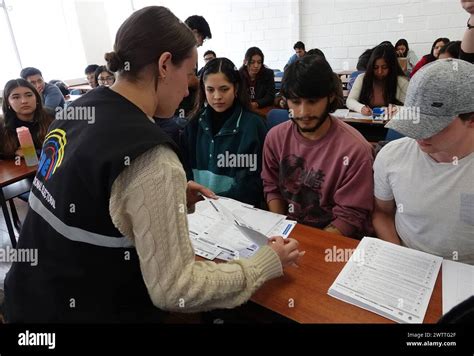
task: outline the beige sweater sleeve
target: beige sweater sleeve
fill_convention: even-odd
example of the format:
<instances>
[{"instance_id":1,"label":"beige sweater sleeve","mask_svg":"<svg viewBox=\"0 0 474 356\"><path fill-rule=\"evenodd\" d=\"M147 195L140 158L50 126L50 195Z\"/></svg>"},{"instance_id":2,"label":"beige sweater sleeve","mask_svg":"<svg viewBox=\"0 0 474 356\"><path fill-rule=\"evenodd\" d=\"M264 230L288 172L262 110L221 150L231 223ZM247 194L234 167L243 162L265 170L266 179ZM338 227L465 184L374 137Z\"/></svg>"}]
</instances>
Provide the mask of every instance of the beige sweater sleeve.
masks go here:
<instances>
[{"instance_id":1,"label":"beige sweater sleeve","mask_svg":"<svg viewBox=\"0 0 474 356\"><path fill-rule=\"evenodd\" d=\"M242 259L228 263L196 262L193 248L189 239L186 209L186 180L184 171L176 155L169 147L159 146L143 154L121 173L114 183L112 188L109 208L113 223L123 235L129 237L136 247L145 284L152 301L159 309L184 312L204 311L217 308L231 308L246 302L251 296L265 281L282 275L282 265L276 253L270 248L266 246L250 259Z\"/></svg>"}]
</instances>

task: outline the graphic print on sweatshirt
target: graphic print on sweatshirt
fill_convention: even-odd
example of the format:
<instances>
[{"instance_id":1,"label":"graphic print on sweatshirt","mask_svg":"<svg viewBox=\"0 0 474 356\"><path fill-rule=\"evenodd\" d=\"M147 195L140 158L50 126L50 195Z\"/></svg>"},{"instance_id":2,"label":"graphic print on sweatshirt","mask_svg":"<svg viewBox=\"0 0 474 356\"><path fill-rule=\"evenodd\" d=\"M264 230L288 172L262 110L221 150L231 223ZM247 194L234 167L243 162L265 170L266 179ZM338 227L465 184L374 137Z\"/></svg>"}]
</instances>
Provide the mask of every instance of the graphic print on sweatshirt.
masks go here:
<instances>
[{"instance_id":1,"label":"graphic print on sweatshirt","mask_svg":"<svg viewBox=\"0 0 474 356\"><path fill-rule=\"evenodd\" d=\"M290 219L295 219L299 222L308 225L320 228L326 227L333 219L332 212L325 211L321 206L321 190L325 180L325 174L321 169L316 170L306 168L306 162L304 158L292 154L287 156L281 161L279 175L279 184L282 195L288 204L288 215Z\"/></svg>"}]
</instances>

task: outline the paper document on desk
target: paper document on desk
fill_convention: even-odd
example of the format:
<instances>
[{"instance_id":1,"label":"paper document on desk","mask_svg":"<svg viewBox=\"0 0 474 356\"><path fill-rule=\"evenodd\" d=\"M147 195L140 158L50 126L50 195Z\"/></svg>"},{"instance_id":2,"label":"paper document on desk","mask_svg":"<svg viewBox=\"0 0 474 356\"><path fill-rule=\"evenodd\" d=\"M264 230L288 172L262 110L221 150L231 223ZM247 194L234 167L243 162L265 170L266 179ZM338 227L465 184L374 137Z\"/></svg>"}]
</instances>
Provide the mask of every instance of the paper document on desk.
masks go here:
<instances>
[{"instance_id":1,"label":"paper document on desk","mask_svg":"<svg viewBox=\"0 0 474 356\"><path fill-rule=\"evenodd\" d=\"M257 251L259 247L267 243L268 237L276 235L287 237L297 222L285 220L286 216L265 211L229 198L220 197L216 200L206 199L196 204L195 212L188 215L188 222L191 240L195 249L196 254L209 259L217 258L228 260L251 257Z\"/></svg>"},{"instance_id":2,"label":"paper document on desk","mask_svg":"<svg viewBox=\"0 0 474 356\"><path fill-rule=\"evenodd\" d=\"M367 116L360 113L354 112L352 112L348 109L337 109L332 115L339 118L346 119L358 119L372 121L373 117L371 115Z\"/></svg>"},{"instance_id":3,"label":"paper document on desk","mask_svg":"<svg viewBox=\"0 0 474 356\"><path fill-rule=\"evenodd\" d=\"M442 275L442 294L443 314L445 314L455 306L474 295L474 266L448 260L443 260Z\"/></svg>"},{"instance_id":4,"label":"paper document on desk","mask_svg":"<svg viewBox=\"0 0 474 356\"><path fill-rule=\"evenodd\" d=\"M422 323L428 306L442 261L441 257L393 244L376 238L364 237L341 272L328 290L328 294L336 298L378 314L400 323Z\"/></svg>"}]
</instances>

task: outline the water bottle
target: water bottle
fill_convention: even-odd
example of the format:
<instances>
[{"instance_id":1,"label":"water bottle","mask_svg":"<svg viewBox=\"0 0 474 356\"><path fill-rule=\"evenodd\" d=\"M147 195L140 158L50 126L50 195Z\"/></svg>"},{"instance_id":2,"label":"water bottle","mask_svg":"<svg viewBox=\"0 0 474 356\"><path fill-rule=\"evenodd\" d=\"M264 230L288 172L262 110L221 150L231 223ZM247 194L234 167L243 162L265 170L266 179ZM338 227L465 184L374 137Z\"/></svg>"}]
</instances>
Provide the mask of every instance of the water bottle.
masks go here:
<instances>
[{"instance_id":1,"label":"water bottle","mask_svg":"<svg viewBox=\"0 0 474 356\"><path fill-rule=\"evenodd\" d=\"M24 156L25 162L27 166L34 166L38 164L38 157L37 157L32 137L28 128L23 126L16 129L19 142Z\"/></svg>"}]
</instances>

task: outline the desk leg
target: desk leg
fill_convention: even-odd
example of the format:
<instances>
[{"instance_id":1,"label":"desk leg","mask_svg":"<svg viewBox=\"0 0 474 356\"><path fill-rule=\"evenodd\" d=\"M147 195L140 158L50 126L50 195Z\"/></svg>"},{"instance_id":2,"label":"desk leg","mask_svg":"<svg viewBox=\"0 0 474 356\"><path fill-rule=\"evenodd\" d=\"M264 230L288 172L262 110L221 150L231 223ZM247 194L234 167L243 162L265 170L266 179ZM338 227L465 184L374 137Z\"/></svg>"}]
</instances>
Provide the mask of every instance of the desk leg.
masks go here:
<instances>
[{"instance_id":1,"label":"desk leg","mask_svg":"<svg viewBox=\"0 0 474 356\"><path fill-rule=\"evenodd\" d=\"M19 233L20 233L21 227L21 222L18 215L13 199L13 198L9 200L10 210L12 215L13 221L13 223L18 232Z\"/></svg>"},{"instance_id":2,"label":"desk leg","mask_svg":"<svg viewBox=\"0 0 474 356\"><path fill-rule=\"evenodd\" d=\"M12 223L6 202L4 196L3 191L4 190L0 188L0 205L1 205L4 217L7 227L8 231L11 241L13 247L16 248L16 239Z\"/></svg>"}]
</instances>

